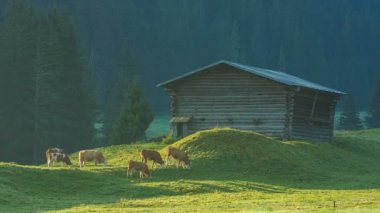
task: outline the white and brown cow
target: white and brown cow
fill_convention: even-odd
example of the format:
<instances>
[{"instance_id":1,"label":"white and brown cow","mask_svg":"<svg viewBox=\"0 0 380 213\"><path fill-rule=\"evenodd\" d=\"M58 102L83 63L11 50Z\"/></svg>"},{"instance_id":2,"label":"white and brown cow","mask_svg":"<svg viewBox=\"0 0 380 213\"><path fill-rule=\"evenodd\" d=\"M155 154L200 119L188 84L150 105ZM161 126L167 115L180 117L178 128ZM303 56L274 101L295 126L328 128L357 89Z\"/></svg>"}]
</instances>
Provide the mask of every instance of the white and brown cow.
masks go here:
<instances>
[{"instance_id":1,"label":"white and brown cow","mask_svg":"<svg viewBox=\"0 0 380 213\"><path fill-rule=\"evenodd\" d=\"M61 153L61 154L63 153L63 149L57 148L50 148L46 150L46 154L47 164L49 168L50 166L53 162L53 166L56 161L52 161L52 154L57 153Z\"/></svg>"},{"instance_id":2,"label":"white and brown cow","mask_svg":"<svg viewBox=\"0 0 380 213\"><path fill-rule=\"evenodd\" d=\"M80 167L83 167L87 161L94 161L95 163L96 166L97 164L98 163L102 163L106 166L107 165L107 161L105 159L103 155L100 151L96 150L83 150L79 152L79 156L78 158Z\"/></svg>"},{"instance_id":3,"label":"white and brown cow","mask_svg":"<svg viewBox=\"0 0 380 213\"><path fill-rule=\"evenodd\" d=\"M72 166L72 164L70 160L68 155L63 153L51 153L50 163L53 162L61 162L66 165L70 167ZM49 164L48 166L50 166Z\"/></svg>"}]
</instances>

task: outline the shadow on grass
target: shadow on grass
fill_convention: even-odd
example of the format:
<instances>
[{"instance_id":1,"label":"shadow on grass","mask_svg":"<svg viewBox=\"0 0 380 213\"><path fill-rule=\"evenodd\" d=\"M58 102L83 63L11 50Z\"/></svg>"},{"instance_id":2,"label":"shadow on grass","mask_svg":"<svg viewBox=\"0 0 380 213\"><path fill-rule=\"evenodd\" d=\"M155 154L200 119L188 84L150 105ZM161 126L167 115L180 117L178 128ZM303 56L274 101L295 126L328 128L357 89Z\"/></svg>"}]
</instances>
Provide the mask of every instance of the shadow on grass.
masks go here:
<instances>
[{"instance_id":1,"label":"shadow on grass","mask_svg":"<svg viewBox=\"0 0 380 213\"><path fill-rule=\"evenodd\" d=\"M114 203L122 199L141 199L162 196L176 195L178 193L169 189L139 185L143 182L148 180L141 180L138 178L126 178L124 168L101 168L93 170L60 168L55 168L49 169L41 167L11 166L0 168L1 181L0 185L5 185L9 188L5 192L0 188L0 203L3 210L9 207L9 211L21 212L25 211L32 212L64 209L79 205L94 204L105 204ZM17 192L17 199L12 196L12 192Z\"/></svg>"}]
</instances>

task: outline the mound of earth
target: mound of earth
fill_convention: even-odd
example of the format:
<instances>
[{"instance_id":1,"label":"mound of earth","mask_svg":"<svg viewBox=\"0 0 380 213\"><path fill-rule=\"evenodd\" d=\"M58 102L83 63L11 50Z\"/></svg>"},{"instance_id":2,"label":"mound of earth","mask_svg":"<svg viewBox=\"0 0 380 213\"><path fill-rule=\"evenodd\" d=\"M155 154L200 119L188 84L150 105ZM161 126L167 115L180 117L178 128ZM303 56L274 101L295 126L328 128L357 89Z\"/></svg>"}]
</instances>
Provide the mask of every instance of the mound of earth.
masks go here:
<instances>
[{"instance_id":1,"label":"mound of earth","mask_svg":"<svg viewBox=\"0 0 380 213\"><path fill-rule=\"evenodd\" d=\"M361 149L349 147L342 147L342 144L320 142L300 141L280 141L255 132L224 128L217 128L198 132L183 138L171 145L185 151L196 166L203 169L226 170L233 168L237 170L251 171L256 173L271 174L308 174L308 176L346 172L368 172L363 168L368 168L368 164L373 164L373 159L369 157L368 152L360 151ZM348 145L344 138L342 143Z\"/></svg>"},{"instance_id":2,"label":"mound of earth","mask_svg":"<svg viewBox=\"0 0 380 213\"><path fill-rule=\"evenodd\" d=\"M237 168L243 167L247 170L255 169L270 170L288 170L299 166L299 157L289 149L287 145L282 142L254 132L223 128L224 129L216 129L201 131L188 136L171 145L185 151L192 160L203 167L219 169L221 166L225 169L230 167Z\"/></svg>"}]
</instances>

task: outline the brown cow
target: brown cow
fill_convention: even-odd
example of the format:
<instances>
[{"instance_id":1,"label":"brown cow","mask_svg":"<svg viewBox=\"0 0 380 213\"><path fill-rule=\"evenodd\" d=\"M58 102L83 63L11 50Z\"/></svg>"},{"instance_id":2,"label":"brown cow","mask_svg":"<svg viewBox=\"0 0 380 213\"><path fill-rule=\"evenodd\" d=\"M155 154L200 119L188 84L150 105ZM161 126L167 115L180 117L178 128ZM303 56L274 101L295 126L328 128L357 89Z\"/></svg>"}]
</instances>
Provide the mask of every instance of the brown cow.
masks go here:
<instances>
[{"instance_id":1,"label":"brown cow","mask_svg":"<svg viewBox=\"0 0 380 213\"><path fill-rule=\"evenodd\" d=\"M153 161L152 168L154 168L155 163L156 163L160 164L161 168L164 163L160 154L159 153L159 152L152 150L142 150L140 154L142 162L147 163L147 160L151 160Z\"/></svg>"},{"instance_id":2,"label":"brown cow","mask_svg":"<svg viewBox=\"0 0 380 213\"><path fill-rule=\"evenodd\" d=\"M103 155L100 151L96 150L83 150L79 152L79 156L78 158L80 167L84 166L86 161L94 161L95 163L96 166L97 164L98 163L103 163L105 167L107 165L107 161L105 159Z\"/></svg>"},{"instance_id":3,"label":"brown cow","mask_svg":"<svg viewBox=\"0 0 380 213\"><path fill-rule=\"evenodd\" d=\"M52 154L55 153L61 153L61 154L63 153L63 149L57 148L50 148L46 150L46 154L47 164L49 168L52 162L54 166L54 163L57 161L52 161Z\"/></svg>"},{"instance_id":4,"label":"brown cow","mask_svg":"<svg viewBox=\"0 0 380 213\"><path fill-rule=\"evenodd\" d=\"M150 173L147 165L144 163L136 161L131 160L128 162L127 177L132 176L133 169L134 170L139 171L140 175L140 178L146 177L150 177Z\"/></svg>"},{"instance_id":5,"label":"brown cow","mask_svg":"<svg viewBox=\"0 0 380 213\"><path fill-rule=\"evenodd\" d=\"M185 152L173 147L168 146L166 156L166 161L167 165L171 164L171 162L170 157L175 159L178 160L177 167L178 169L179 165L180 164L181 164L183 168L187 168L190 169L191 167L190 161L186 153Z\"/></svg>"}]
</instances>

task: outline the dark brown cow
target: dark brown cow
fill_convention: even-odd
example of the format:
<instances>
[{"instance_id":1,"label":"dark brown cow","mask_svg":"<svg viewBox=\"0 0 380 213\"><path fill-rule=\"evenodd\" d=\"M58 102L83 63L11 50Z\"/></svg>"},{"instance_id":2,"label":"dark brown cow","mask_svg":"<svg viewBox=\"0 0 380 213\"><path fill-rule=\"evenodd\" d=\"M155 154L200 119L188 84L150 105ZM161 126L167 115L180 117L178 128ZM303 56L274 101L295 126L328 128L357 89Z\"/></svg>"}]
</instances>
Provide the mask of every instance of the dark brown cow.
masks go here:
<instances>
[{"instance_id":1,"label":"dark brown cow","mask_svg":"<svg viewBox=\"0 0 380 213\"><path fill-rule=\"evenodd\" d=\"M132 176L133 169L134 170L139 171L140 175L140 178L146 177L150 177L150 173L147 165L144 163L136 161L131 160L128 162L127 177Z\"/></svg>"},{"instance_id":2,"label":"dark brown cow","mask_svg":"<svg viewBox=\"0 0 380 213\"><path fill-rule=\"evenodd\" d=\"M154 168L155 163L156 163L160 164L161 168L164 163L161 156L159 152L152 150L142 150L140 154L142 162L147 163L147 160L151 160L153 161L152 168Z\"/></svg>"}]
</instances>

